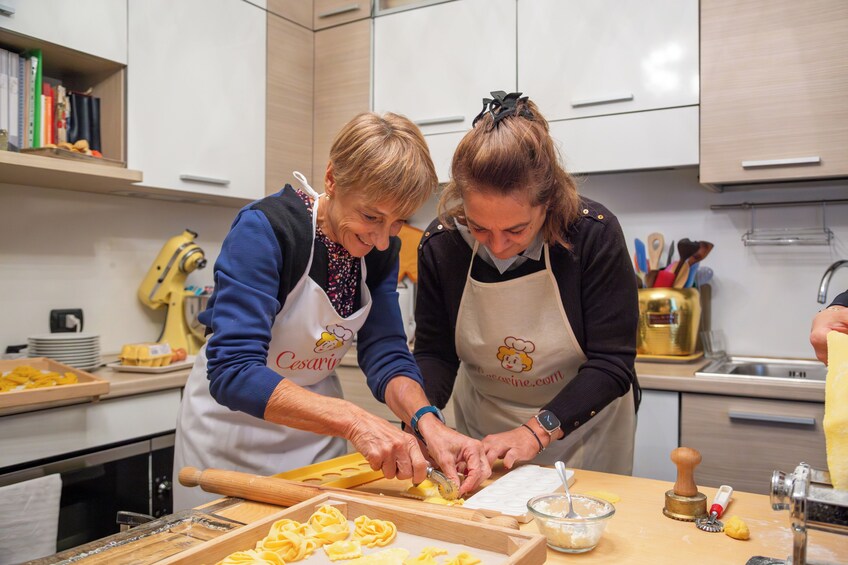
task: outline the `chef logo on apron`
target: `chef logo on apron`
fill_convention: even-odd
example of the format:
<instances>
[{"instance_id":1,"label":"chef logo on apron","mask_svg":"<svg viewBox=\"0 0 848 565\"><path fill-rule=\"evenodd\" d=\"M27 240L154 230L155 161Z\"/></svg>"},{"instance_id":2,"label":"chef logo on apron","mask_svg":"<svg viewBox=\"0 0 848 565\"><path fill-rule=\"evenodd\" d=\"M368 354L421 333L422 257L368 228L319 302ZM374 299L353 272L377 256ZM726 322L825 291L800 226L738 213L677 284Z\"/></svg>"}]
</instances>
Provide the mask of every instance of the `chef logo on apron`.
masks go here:
<instances>
[{"instance_id":1,"label":"chef logo on apron","mask_svg":"<svg viewBox=\"0 0 848 565\"><path fill-rule=\"evenodd\" d=\"M528 341L510 336L504 339L505 346L498 347L497 358L500 362L502 367L514 373L520 373L532 370L533 360L529 354L535 352L535 345L532 341Z\"/></svg>"},{"instance_id":2,"label":"chef logo on apron","mask_svg":"<svg viewBox=\"0 0 848 565\"><path fill-rule=\"evenodd\" d=\"M313 352L320 353L336 349L343 347L345 343L351 340L354 332L340 325L339 324L326 326L326 331L322 332L320 337L316 342Z\"/></svg>"}]
</instances>

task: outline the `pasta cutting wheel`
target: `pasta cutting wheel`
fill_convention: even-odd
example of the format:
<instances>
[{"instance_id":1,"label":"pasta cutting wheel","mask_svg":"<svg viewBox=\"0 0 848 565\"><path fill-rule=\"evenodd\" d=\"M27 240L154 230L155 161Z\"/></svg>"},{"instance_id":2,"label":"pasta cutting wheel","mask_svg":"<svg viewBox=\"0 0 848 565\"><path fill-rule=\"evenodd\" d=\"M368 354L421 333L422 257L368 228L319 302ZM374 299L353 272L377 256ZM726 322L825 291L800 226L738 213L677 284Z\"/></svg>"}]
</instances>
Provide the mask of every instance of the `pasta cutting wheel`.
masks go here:
<instances>
[{"instance_id":1,"label":"pasta cutting wheel","mask_svg":"<svg viewBox=\"0 0 848 565\"><path fill-rule=\"evenodd\" d=\"M427 478L436 485L437 488L441 497L447 500L456 500L458 497L458 487L452 481L448 479L446 475L440 471L432 467L427 467Z\"/></svg>"},{"instance_id":2,"label":"pasta cutting wheel","mask_svg":"<svg viewBox=\"0 0 848 565\"><path fill-rule=\"evenodd\" d=\"M728 485L722 485L717 491L710 509L710 513L709 517L701 517L696 519L695 523L698 528L704 531L715 533L724 531L724 525L719 519L728 505L733 489Z\"/></svg>"}]
</instances>

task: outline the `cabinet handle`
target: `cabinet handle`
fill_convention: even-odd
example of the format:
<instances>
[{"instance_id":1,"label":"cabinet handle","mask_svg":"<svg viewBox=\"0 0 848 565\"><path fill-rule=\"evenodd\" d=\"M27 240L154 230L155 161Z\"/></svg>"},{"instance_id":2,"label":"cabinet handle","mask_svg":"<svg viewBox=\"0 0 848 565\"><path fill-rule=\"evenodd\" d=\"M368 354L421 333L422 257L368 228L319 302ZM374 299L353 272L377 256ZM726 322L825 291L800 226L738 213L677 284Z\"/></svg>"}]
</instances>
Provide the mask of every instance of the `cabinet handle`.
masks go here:
<instances>
[{"instance_id":1,"label":"cabinet handle","mask_svg":"<svg viewBox=\"0 0 848 565\"><path fill-rule=\"evenodd\" d=\"M774 167L798 165L821 165L821 160L820 156L811 156L809 157L804 157L780 159L762 160L754 160L742 161L741 164L744 169Z\"/></svg>"},{"instance_id":2,"label":"cabinet handle","mask_svg":"<svg viewBox=\"0 0 848 565\"><path fill-rule=\"evenodd\" d=\"M574 108L596 105L615 103L628 101L632 101L634 98L633 94L627 93L629 94L621 94L603 98L576 100L571 102L571 106Z\"/></svg>"},{"instance_id":3,"label":"cabinet handle","mask_svg":"<svg viewBox=\"0 0 848 565\"><path fill-rule=\"evenodd\" d=\"M728 413L730 420L737 420L759 422L778 423L802 426L809 426L814 427L816 424L816 419L811 417L786 416L780 415L743 412L730 410Z\"/></svg>"},{"instance_id":4,"label":"cabinet handle","mask_svg":"<svg viewBox=\"0 0 848 565\"><path fill-rule=\"evenodd\" d=\"M10 17L14 15L16 11L14 7L4 4L0 4L0 15L6 16Z\"/></svg>"},{"instance_id":5,"label":"cabinet handle","mask_svg":"<svg viewBox=\"0 0 848 565\"><path fill-rule=\"evenodd\" d=\"M330 17L356 11L360 9L360 4L352 4L350 5L341 7L318 14L318 19Z\"/></svg>"},{"instance_id":6,"label":"cabinet handle","mask_svg":"<svg viewBox=\"0 0 848 565\"><path fill-rule=\"evenodd\" d=\"M465 122L465 116L447 116L449 117L432 118L417 120L413 122L417 125L421 126Z\"/></svg>"},{"instance_id":7,"label":"cabinet handle","mask_svg":"<svg viewBox=\"0 0 848 565\"><path fill-rule=\"evenodd\" d=\"M180 180L192 182L196 182L210 184L225 186L229 185L230 181L229 179L224 179L192 175L183 174L179 176Z\"/></svg>"}]
</instances>

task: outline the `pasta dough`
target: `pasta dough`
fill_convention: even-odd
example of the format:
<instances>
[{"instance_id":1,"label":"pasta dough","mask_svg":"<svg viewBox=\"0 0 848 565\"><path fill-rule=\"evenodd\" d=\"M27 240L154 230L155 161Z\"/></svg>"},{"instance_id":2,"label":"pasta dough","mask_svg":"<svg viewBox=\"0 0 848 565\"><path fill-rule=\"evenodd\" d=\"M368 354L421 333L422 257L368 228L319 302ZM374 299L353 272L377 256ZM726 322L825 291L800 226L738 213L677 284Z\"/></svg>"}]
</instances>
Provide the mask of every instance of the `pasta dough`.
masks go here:
<instances>
[{"instance_id":1,"label":"pasta dough","mask_svg":"<svg viewBox=\"0 0 848 565\"><path fill-rule=\"evenodd\" d=\"M461 552L454 558L446 561L444 565L475 565L480 563L482 561L480 559L467 552Z\"/></svg>"},{"instance_id":2,"label":"pasta dough","mask_svg":"<svg viewBox=\"0 0 848 565\"><path fill-rule=\"evenodd\" d=\"M0 376L0 393L15 390L21 390L50 387L78 383L78 378L74 373L68 372L62 374L51 371L43 371L28 365L21 365L16 367L11 371Z\"/></svg>"},{"instance_id":3,"label":"pasta dough","mask_svg":"<svg viewBox=\"0 0 848 565\"><path fill-rule=\"evenodd\" d=\"M740 540L748 540L750 537L750 532L746 523L742 519L737 516L733 516L724 522L724 528L725 534L732 538Z\"/></svg>"},{"instance_id":4,"label":"pasta dough","mask_svg":"<svg viewBox=\"0 0 848 565\"><path fill-rule=\"evenodd\" d=\"M397 530L395 524L391 522L377 519L371 519L364 515L354 519L355 533L356 538L360 540L362 544L368 547L385 546L392 542L395 538L397 534Z\"/></svg>"},{"instance_id":5,"label":"pasta dough","mask_svg":"<svg viewBox=\"0 0 848 565\"><path fill-rule=\"evenodd\" d=\"M262 551L248 550L233 553L217 564L220 565L286 565L282 558L272 551Z\"/></svg>"},{"instance_id":6,"label":"pasta dough","mask_svg":"<svg viewBox=\"0 0 848 565\"><path fill-rule=\"evenodd\" d=\"M362 550L360 542L357 540L353 540L347 541L343 540L324 545L323 548L329 559L332 561L357 558L362 556Z\"/></svg>"},{"instance_id":7,"label":"pasta dough","mask_svg":"<svg viewBox=\"0 0 848 565\"><path fill-rule=\"evenodd\" d=\"M310 517L309 524L314 531L314 537L321 545L343 540L347 538L350 532L349 525L346 518L335 506L324 505Z\"/></svg>"},{"instance_id":8,"label":"pasta dough","mask_svg":"<svg viewBox=\"0 0 848 565\"><path fill-rule=\"evenodd\" d=\"M825 411L823 425L825 435L827 462L832 484L835 490L848 490L848 334L832 331L827 335L828 351L828 369L825 392Z\"/></svg>"}]
</instances>

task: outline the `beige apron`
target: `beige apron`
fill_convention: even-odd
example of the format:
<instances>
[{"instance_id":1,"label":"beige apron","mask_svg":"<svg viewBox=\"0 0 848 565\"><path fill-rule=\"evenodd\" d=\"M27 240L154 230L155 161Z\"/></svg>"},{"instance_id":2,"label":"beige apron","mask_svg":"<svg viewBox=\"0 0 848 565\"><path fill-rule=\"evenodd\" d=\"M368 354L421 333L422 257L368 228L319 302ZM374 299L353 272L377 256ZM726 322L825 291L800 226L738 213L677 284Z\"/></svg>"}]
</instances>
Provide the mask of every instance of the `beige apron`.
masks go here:
<instances>
[{"instance_id":1,"label":"beige apron","mask_svg":"<svg viewBox=\"0 0 848 565\"><path fill-rule=\"evenodd\" d=\"M461 361L453 396L458 431L477 439L516 428L531 418L575 377L579 368L587 359L573 333L559 294L559 289L551 269L549 249L544 245L545 270L516 279L495 283L482 283L473 279L469 268L457 319L456 332L456 350ZM627 394L616 399L587 422L575 429L572 422L562 422L566 437L553 443L532 461L536 464L550 464L561 459L570 467L623 474L631 474L636 420L632 388ZM475 242L472 259L476 258L478 246Z\"/></svg>"},{"instance_id":2,"label":"beige apron","mask_svg":"<svg viewBox=\"0 0 848 565\"><path fill-rule=\"evenodd\" d=\"M174 477L185 466L233 470L263 475L271 475L342 455L348 450L344 439L300 430L266 421L221 405L210 395L207 374L206 344L199 353L185 388L178 418L175 450ZM282 376L314 393L341 399L342 389L334 369L351 346L353 335L363 326L371 307L371 296L366 284L365 260L361 258L361 308L345 319L338 314L323 289L309 277L315 245L303 275L289 294L282 309L275 318L266 365ZM174 511L189 508L217 499L219 495L207 493L198 488L187 488L174 481ZM298 179L315 199L312 224L314 238L319 202L318 196L297 172Z\"/></svg>"}]
</instances>

